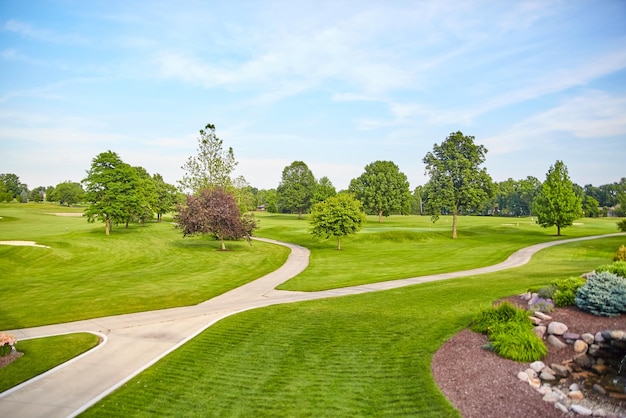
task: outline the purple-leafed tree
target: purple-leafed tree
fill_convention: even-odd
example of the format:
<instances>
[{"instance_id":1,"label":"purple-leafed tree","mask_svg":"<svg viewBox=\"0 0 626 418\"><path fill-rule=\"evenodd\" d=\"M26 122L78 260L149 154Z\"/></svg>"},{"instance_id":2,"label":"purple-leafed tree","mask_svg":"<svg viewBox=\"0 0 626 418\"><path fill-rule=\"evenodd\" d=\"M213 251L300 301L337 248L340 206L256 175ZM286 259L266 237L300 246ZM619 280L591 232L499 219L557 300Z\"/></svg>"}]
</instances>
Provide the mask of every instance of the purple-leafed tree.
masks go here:
<instances>
[{"instance_id":1,"label":"purple-leafed tree","mask_svg":"<svg viewBox=\"0 0 626 418\"><path fill-rule=\"evenodd\" d=\"M251 215L242 215L233 195L229 193L220 187L202 189L198 195L187 195L185 204L179 205L176 218L177 228L182 229L184 237L197 234L209 234L220 240L222 250L226 250L224 241L245 238L250 242L253 231L258 227Z\"/></svg>"}]
</instances>

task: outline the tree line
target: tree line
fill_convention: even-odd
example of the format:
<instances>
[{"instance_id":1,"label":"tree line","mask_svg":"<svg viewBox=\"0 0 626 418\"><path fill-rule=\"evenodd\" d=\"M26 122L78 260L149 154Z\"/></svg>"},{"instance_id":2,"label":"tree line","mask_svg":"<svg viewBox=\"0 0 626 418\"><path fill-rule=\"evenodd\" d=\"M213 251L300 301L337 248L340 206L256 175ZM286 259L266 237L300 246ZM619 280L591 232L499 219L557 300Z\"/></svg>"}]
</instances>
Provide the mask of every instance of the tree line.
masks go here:
<instances>
[{"instance_id":1,"label":"tree line","mask_svg":"<svg viewBox=\"0 0 626 418\"><path fill-rule=\"evenodd\" d=\"M214 191L218 189L230 196L239 211L237 217L242 224L236 227L231 223L231 231L217 233L198 227L182 226L185 235L197 233L212 233L217 237L249 236L255 225L239 215L257 209L276 213L319 214L322 208L316 206L336 196L347 194L355 199L364 213L378 216L378 221L391 214L409 214L430 215L435 222L441 215L453 215L452 233L455 239L457 216L463 215L534 216L542 226L557 226L558 232L580 216L623 216L626 205L626 177L619 182L596 187L592 185L578 186L570 181L565 164L559 160L549 169L544 182L532 176L519 180L510 179L494 183L484 166L487 148L475 143L474 137L455 131L422 158L429 181L411 192L406 176L393 161L375 161L365 166L364 171L359 177L352 179L347 190L337 191L328 177L316 178L304 161L295 161L283 169L280 182L275 189L260 190L251 186L242 176L233 179L232 174L237 164L232 148L224 149L222 140L217 137L215 125L209 124L199 132L197 155L190 156L182 168L185 173L178 186L167 184L159 174L151 175L141 167L133 167L123 162L115 152L107 151L96 156L81 183L66 181L54 187L40 187L30 190L13 174L0 174L0 201L56 201L68 205L87 203L85 214L90 221L101 220L108 235L113 224L143 222L173 210L178 213L178 221L189 222L194 215L184 211L203 202L206 207L208 196L203 191L208 190L224 205L231 205ZM342 198L333 202L338 207L353 207Z\"/></svg>"}]
</instances>

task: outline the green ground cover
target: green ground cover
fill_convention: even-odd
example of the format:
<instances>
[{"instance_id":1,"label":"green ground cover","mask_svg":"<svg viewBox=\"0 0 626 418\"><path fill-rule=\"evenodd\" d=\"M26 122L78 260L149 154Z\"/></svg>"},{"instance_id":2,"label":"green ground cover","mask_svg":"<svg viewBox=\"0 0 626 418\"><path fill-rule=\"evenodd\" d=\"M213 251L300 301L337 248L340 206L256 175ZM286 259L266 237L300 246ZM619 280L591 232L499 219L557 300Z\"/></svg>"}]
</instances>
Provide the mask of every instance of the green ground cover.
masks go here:
<instances>
[{"instance_id":1,"label":"green ground cover","mask_svg":"<svg viewBox=\"0 0 626 418\"><path fill-rule=\"evenodd\" d=\"M563 229L561 238L556 236L556 228L542 228L529 218L480 217L475 216L461 217L459 221L459 240L451 239L451 217L443 217L434 225L428 216L389 216L380 225L376 217L370 216L362 231L353 236L342 239L342 251L336 251L336 240L317 241L307 233L309 226L307 220L298 220L296 216L263 214L259 216L261 228L257 235L300 244L311 249L310 265L305 271L279 287L284 290L315 291L475 268L495 264L505 260L513 252L521 248L538 243L569 238L618 232L615 218L580 219L573 226Z\"/></svg>"},{"instance_id":2,"label":"green ground cover","mask_svg":"<svg viewBox=\"0 0 626 418\"><path fill-rule=\"evenodd\" d=\"M110 237L105 236L102 223L90 224L85 218L58 216L51 214L59 212L82 212L80 208L70 208L49 204L15 204L0 204L0 240L31 240L52 248L0 246L0 293L2 300L0 307L0 331L119 314L197 304L262 276L278 268L287 258L289 250L280 246L256 242L251 246L245 241L229 242L226 252L219 251L219 242L207 238L195 237L182 238L182 233L174 228L170 222L149 223L144 226L133 225L127 230L119 225Z\"/></svg>"},{"instance_id":3,"label":"green ground cover","mask_svg":"<svg viewBox=\"0 0 626 418\"><path fill-rule=\"evenodd\" d=\"M43 373L77 356L99 344L99 337L90 333L76 333L17 341L16 346L17 351L24 353L22 357L0 369L0 392L4 391L23 382Z\"/></svg>"},{"instance_id":4,"label":"green ground cover","mask_svg":"<svg viewBox=\"0 0 626 418\"><path fill-rule=\"evenodd\" d=\"M590 270L611 260L615 251L624 241L624 236L567 244L542 250L525 266L491 274L423 284L381 292L276 306L249 311L224 319L129 382L123 387L87 411L85 416L216 416L416 416L448 417L459 415L441 393L432 378L430 367L432 356L445 341L468 325L474 314L497 299Z\"/></svg>"}]
</instances>

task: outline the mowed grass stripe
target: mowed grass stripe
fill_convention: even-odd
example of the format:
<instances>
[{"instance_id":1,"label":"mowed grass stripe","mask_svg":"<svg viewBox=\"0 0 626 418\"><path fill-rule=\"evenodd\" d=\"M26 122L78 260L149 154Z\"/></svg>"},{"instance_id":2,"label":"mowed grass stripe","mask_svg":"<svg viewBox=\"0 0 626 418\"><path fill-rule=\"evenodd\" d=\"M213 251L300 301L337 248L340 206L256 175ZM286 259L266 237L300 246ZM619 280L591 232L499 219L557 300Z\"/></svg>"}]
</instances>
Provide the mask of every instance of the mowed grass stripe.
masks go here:
<instances>
[{"instance_id":1,"label":"mowed grass stripe","mask_svg":"<svg viewBox=\"0 0 626 418\"><path fill-rule=\"evenodd\" d=\"M167 357L88 411L85 416L144 416L154 413L171 416L183 413L187 416L426 416L442 417L459 416L434 384L430 370L432 356L444 341L467 326L472 316L497 298L525 291L531 286L542 285L559 278L580 274L610 260L624 237L619 237L568 244L543 250L526 266L494 274L430 283L382 292L271 307L244 312L221 321ZM170 370L180 370L184 366L187 372L174 374ZM140 388L137 380L146 385Z\"/></svg>"}]
</instances>

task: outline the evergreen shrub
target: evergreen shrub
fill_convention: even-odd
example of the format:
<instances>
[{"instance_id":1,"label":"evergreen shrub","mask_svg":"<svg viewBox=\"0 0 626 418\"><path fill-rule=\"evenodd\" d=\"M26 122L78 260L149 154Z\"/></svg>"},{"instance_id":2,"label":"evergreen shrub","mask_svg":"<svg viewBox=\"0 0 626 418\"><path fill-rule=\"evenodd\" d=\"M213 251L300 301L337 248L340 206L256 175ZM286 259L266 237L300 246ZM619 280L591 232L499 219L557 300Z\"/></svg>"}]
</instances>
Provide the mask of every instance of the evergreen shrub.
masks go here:
<instances>
[{"instance_id":1,"label":"evergreen shrub","mask_svg":"<svg viewBox=\"0 0 626 418\"><path fill-rule=\"evenodd\" d=\"M621 277L626 277L626 261L616 261L612 263L599 266L595 269L596 273L604 272L608 272L617 275Z\"/></svg>"},{"instance_id":2,"label":"evergreen shrub","mask_svg":"<svg viewBox=\"0 0 626 418\"><path fill-rule=\"evenodd\" d=\"M617 275L606 271L604 271L590 276L585 284L579 288L575 300L576 305L582 310L589 312L595 315L612 317L617 316L626 311L626 278Z\"/></svg>"}]
</instances>

